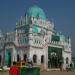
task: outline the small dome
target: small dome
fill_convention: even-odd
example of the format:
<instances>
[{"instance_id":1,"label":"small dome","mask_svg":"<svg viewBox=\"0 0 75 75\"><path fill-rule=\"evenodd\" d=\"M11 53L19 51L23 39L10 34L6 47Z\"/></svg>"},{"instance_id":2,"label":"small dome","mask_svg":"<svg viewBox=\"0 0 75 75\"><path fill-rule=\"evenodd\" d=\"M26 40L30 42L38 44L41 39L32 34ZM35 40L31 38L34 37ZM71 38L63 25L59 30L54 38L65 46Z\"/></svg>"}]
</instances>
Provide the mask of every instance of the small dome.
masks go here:
<instances>
[{"instance_id":1,"label":"small dome","mask_svg":"<svg viewBox=\"0 0 75 75\"><path fill-rule=\"evenodd\" d=\"M28 15L26 16L30 16L38 18L46 19L46 17L44 11L40 8L37 6L35 5L33 6L28 9L26 14Z\"/></svg>"}]
</instances>

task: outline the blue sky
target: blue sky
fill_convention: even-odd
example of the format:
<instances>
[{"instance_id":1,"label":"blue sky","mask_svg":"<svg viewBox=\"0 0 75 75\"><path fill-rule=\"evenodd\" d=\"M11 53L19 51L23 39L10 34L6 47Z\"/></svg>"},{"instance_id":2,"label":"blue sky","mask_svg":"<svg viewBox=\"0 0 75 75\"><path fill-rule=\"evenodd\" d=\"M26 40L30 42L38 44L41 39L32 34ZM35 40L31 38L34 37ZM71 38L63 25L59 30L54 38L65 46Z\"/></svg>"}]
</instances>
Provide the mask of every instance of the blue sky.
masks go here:
<instances>
[{"instance_id":1,"label":"blue sky","mask_svg":"<svg viewBox=\"0 0 75 75\"><path fill-rule=\"evenodd\" d=\"M24 16L25 13L28 8L35 4L42 8L46 14L46 15L49 20L53 20L55 24L55 26L58 32L59 31L60 31L64 34L71 37L72 41L72 46L73 56L75 56L75 45L74 47L75 43L75 0L0 0L0 29L4 32L8 31L12 31L14 30L16 25L15 25L17 20L20 19L21 16Z\"/></svg>"}]
</instances>

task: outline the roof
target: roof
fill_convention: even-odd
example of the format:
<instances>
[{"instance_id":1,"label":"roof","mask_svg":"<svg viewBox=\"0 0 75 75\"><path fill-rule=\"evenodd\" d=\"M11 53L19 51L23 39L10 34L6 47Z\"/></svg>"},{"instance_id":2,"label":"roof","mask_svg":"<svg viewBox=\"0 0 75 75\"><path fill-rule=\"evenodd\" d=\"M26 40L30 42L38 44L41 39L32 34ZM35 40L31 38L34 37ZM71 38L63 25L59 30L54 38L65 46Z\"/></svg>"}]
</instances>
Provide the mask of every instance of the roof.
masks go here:
<instances>
[{"instance_id":1,"label":"roof","mask_svg":"<svg viewBox=\"0 0 75 75\"><path fill-rule=\"evenodd\" d=\"M43 19L45 20L46 18L46 16L43 10L44 9L42 9L36 5L33 6L28 9L26 14L28 15L26 16L30 16Z\"/></svg>"}]
</instances>

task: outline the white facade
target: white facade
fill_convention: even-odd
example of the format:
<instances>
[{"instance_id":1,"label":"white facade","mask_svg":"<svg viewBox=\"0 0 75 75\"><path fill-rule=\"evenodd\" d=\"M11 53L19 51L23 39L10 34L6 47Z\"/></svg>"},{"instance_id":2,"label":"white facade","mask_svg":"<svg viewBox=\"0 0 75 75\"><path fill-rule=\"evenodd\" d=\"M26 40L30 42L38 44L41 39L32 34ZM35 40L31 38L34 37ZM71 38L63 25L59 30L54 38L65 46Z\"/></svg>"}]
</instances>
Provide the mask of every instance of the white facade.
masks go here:
<instances>
[{"instance_id":1,"label":"white facade","mask_svg":"<svg viewBox=\"0 0 75 75\"><path fill-rule=\"evenodd\" d=\"M25 58L29 59L30 58L35 65L39 65L41 66L42 64L45 69L50 68L59 68L60 60L64 61L63 62L62 65L63 63L63 68L65 69L66 64L70 64L71 62L72 53L71 48L71 42L70 38L65 38L65 36L60 33L56 32L56 30L54 28L54 23L45 19L41 18L42 15L40 16L41 13L39 12L38 15L39 13L39 18L38 18L35 16L33 16L33 13L36 13L31 10L27 13L34 12L30 15L31 16L27 15L23 17L21 17L21 18L16 24L16 30L15 32L11 32L4 34L6 35L1 37L1 34L0 36L0 52L1 60L0 64L1 63L3 62L4 63L0 65L7 65L8 67L11 66L13 61L16 61L25 60ZM35 8L34 6L30 8L31 9L33 8L35 11L34 7ZM39 8L37 6L37 11L39 11ZM3 39L4 37L4 43L1 39ZM68 60L66 63L66 58L68 58ZM3 47L1 44L1 43L3 43ZM41 7L40 10L42 10ZM26 57L24 56L25 54L26 56ZM8 57L10 56L11 58ZM10 60L11 62L8 61ZM2 46L2 50L1 48ZM55 56L55 60L54 58ZM8 65L9 64L11 65Z\"/></svg>"}]
</instances>

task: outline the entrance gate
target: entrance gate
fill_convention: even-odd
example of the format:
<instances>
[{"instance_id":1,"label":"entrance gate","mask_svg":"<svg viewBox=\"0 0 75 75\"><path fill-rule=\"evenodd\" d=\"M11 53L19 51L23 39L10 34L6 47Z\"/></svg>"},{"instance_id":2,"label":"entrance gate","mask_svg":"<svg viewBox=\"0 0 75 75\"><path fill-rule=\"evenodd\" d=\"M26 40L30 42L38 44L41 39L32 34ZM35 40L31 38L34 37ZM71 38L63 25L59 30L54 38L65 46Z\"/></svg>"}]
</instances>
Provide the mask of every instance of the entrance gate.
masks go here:
<instances>
[{"instance_id":1,"label":"entrance gate","mask_svg":"<svg viewBox=\"0 0 75 75\"><path fill-rule=\"evenodd\" d=\"M48 68L59 68L61 66L61 62L60 62L62 58L62 48L50 47L49 45L48 50Z\"/></svg>"},{"instance_id":2,"label":"entrance gate","mask_svg":"<svg viewBox=\"0 0 75 75\"><path fill-rule=\"evenodd\" d=\"M6 54L5 59L6 61L5 62L8 68L9 67L11 66L11 50L10 49L6 49L6 53L5 56Z\"/></svg>"}]
</instances>

